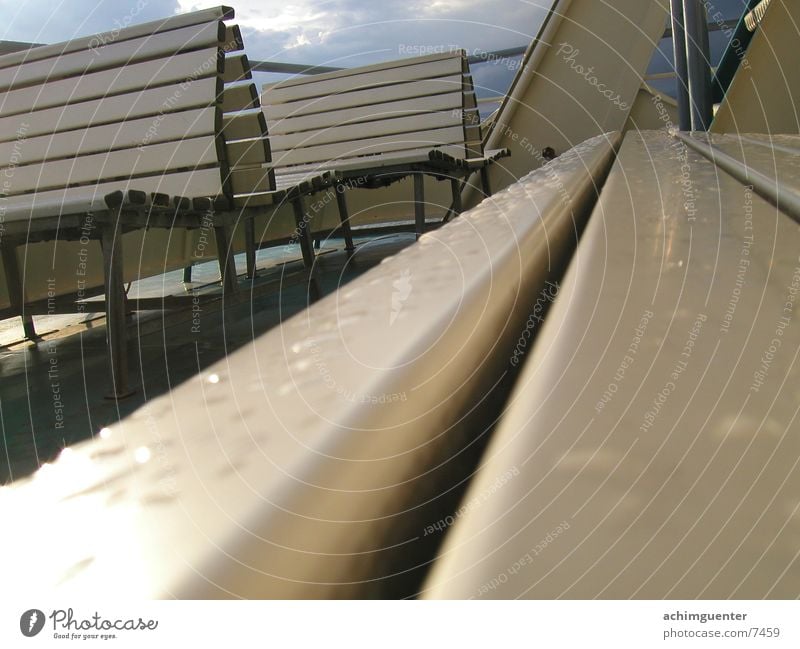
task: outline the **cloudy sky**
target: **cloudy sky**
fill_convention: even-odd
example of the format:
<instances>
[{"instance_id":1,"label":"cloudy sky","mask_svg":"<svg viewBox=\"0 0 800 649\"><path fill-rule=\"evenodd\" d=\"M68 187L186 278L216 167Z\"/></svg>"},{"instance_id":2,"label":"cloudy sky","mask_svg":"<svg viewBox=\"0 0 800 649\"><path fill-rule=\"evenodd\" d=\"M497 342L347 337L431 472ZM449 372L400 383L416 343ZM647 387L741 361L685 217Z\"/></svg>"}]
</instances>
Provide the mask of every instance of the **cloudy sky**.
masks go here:
<instances>
[{"instance_id":1,"label":"cloudy sky","mask_svg":"<svg viewBox=\"0 0 800 649\"><path fill-rule=\"evenodd\" d=\"M463 47L471 53L475 50L488 51L526 45L534 36L552 0L241 0L229 3L236 8L236 22L242 27L248 56L252 59L348 67L424 53L426 48ZM0 0L0 39L8 40L49 43L112 29L118 24L133 24L219 4L218 0ZM493 89L503 91L513 76L515 66L506 62L474 66L476 85L484 86L483 96Z\"/></svg>"}]
</instances>

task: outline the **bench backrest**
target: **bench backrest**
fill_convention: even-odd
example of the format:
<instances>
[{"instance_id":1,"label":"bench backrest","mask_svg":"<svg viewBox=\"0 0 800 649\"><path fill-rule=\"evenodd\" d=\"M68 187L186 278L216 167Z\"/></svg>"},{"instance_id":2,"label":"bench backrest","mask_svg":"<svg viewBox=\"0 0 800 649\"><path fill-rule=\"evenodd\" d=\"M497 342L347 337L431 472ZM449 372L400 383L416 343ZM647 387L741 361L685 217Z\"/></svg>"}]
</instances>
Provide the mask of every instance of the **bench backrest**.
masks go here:
<instances>
[{"instance_id":1,"label":"bench backrest","mask_svg":"<svg viewBox=\"0 0 800 649\"><path fill-rule=\"evenodd\" d=\"M288 80L264 86L261 101L270 134L274 165L279 172L296 165L324 165L328 162L381 154L437 147L452 157L460 159L481 155L477 105L465 53L458 51L411 58Z\"/></svg>"},{"instance_id":2,"label":"bench backrest","mask_svg":"<svg viewBox=\"0 0 800 649\"><path fill-rule=\"evenodd\" d=\"M46 202L48 197L64 197L93 190L99 196L125 188L189 197L220 196L233 197L269 191L275 186L272 175L261 170L269 158L266 128L246 56L233 54L243 48L239 27L221 22L234 17L232 8L218 7L89 37L0 56L0 193L18 201L29 195L34 202Z\"/></svg>"}]
</instances>

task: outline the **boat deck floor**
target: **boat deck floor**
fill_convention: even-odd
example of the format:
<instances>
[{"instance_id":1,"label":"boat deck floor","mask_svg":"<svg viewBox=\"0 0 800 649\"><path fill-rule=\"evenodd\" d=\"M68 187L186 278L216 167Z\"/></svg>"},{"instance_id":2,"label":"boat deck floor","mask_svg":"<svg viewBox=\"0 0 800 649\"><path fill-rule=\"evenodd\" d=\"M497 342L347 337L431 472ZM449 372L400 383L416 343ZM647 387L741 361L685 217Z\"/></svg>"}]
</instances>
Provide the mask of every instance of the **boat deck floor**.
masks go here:
<instances>
[{"instance_id":1,"label":"boat deck floor","mask_svg":"<svg viewBox=\"0 0 800 649\"><path fill-rule=\"evenodd\" d=\"M123 400L107 399L110 381L106 354L104 316L94 313L45 316L34 318L41 341L24 341L19 317L0 322L0 485L24 477L58 455L62 448L96 435L102 428L122 418L283 321L306 308L309 300L308 274L303 268L298 246L285 246L258 251L256 281L244 279L244 255L236 257L240 298L235 304L192 302L192 307L176 311L141 312L130 316L129 331L130 382L137 392ZM414 234L398 233L356 240L357 251L348 256L341 240L332 239L324 242L317 258L317 275L322 295L327 295L414 241ZM182 270L135 282L128 293L131 297L220 294L218 265L214 262L193 267L192 284L184 284Z\"/></svg>"}]
</instances>

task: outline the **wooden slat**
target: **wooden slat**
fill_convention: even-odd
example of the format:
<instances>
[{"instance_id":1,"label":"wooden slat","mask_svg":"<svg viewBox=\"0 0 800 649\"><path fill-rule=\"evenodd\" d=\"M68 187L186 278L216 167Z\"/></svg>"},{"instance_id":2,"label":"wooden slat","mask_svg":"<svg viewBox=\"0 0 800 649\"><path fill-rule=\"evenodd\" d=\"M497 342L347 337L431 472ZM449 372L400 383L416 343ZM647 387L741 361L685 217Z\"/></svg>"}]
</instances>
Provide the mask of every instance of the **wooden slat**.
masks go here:
<instances>
[{"instance_id":1,"label":"wooden slat","mask_svg":"<svg viewBox=\"0 0 800 649\"><path fill-rule=\"evenodd\" d=\"M254 168L234 169L229 172L229 179L233 194L238 195L250 194L262 192L267 192L274 189L274 183L270 176L270 170L259 167L252 167Z\"/></svg>"},{"instance_id":2,"label":"wooden slat","mask_svg":"<svg viewBox=\"0 0 800 649\"><path fill-rule=\"evenodd\" d=\"M275 121L288 117L298 117L311 114L401 100L409 100L414 98L463 91L463 75L448 75L440 78L415 81L365 90L359 90L338 94L279 104L271 104L268 90L263 91L261 97L262 108L269 121Z\"/></svg>"},{"instance_id":3,"label":"wooden slat","mask_svg":"<svg viewBox=\"0 0 800 649\"><path fill-rule=\"evenodd\" d=\"M391 135L407 134L412 137L418 132L457 126L463 123L461 111L449 111L423 113L410 116L352 124L312 131L306 131L284 135L271 135L271 146L276 151L285 151L290 149L342 142L346 143L351 142L356 147L360 141Z\"/></svg>"},{"instance_id":4,"label":"wooden slat","mask_svg":"<svg viewBox=\"0 0 800 649\"><path fill-rule=\"evenodd\" d=\"M223 121L222 132L226 140L230 141L235 140L257 138L263 136L266 132L266 123L263 114L259 111L244 112L227 114L223 115Z\"/></svg>"},{"instance_id":5,"label":"wooden slat","mask_svg":"<svg viewBox=\"0 0 800 649\"><path fill-rule=\"evenodd\" d=\"M226 85L222 93L221 109L224 113L240 111L258 107L258 94L254 83L243 83L234 85Z\"/></svg>"},{"instance_id":6,"label":"wooden slat","mask_svg":"<svg viewBox=\"0 0 800 649\"><path fill-rule=\"evenodd\" d=\"M242 54L233 56L226 56L224 60L224 71L222 75L223 80L226 84L244 80L251 79L252 75L250 69L250 65L246 55Z\"/></svg>"},{"instance_id":7,"label":"wooden slat","mask_svg":"<svg viewBox=\"0 0 800 649\"><path fill-rule=\"evenodd\" d=\"M221 63L217 47L173 56L155 65L151 62L144 62L123 67L116 70L110 70L89 74L81 78L61 80L46 84L46 92L43 86L25 88L0 95L0 116L16 114L116 95L183 81L216 76Z\"/></svg>"},{"instance_id":8,"label":"wooden slat","mask_svg":"<svg viewBox=\"0 0 800 649\"><path fill-rule=\"evenodd\" d=\"M76 39L65 42L33 48L0 56L0 69L18 65L24 62L38 61L47 58L60 57L66 54L90 48L98 48L104 44L112 43L157 34L207 22L230 19L234 16L234 10L229 7L221 6L210 9L176 15L168 18L126 27L122 30L115 30Z\"/></svg>"},{"instance_id":9,"label":"wooden slat","mask_svg":"<svg viewBox=\"0 0 800 649\"><path fill-rule=\"evenodd\" d=\"M259 139L257 140L243 140L234 142L226 143L226 156L228 165L232 168L250 166L260 166L265 163L270 161L270 153L267 139Z\"/></svg>"},{"instance_id":10,"label":"wooden slat","mask_svg":"<svg viewBox=\"0 0 800 649\"><path fill-rule=\"evenodd\" d=\"M227 52L241 51L244 47L243 41L240 30L239 25L227 25L225 28L223 49Z\"/></svg>"},{"instance_id":11,"label":"wooden slat","mask_svg":"<svg viewBox=\"0 0 800 649\"><path fill-rule=\"evenodd\" d=\"M116 123L145 116L152 116L212 105L217 92L217 78L209 77L182 84L177 84L92 100L66 106L56 106L52 108L0 118L0 141L16 140L19 132L28 138L57 132L103 124ZM223 94L223 108L225 99Z\"/></svg>"},{"instance_id":12,"label":"wooden slat","mask_svg":"<svg viewBox=\"0 0 800 649\"><path fill-rule=\"evenodd\" d=\"M0 70L0 92L71 77L89 74L96 71L122 67L140 61L168 57L183 51L206 49L222 45L225 34L225 26L219 22L212 22L154 35L147 35L140 38L113 43L95 50L90 49L71 53L52 59L47 59Z\"/></svg>"},{"instance_id":13,"label":"wooden slat","mask_svg":"<svg viewBox=\"0 0 800 649\"><path fill-rule=\"evenodd\" d=\"M216 195L223 191L219 169L212 168L198 170L160 174L156 176L101 183L95 185L39 192L31 195L13 196L0 200L6 222L50 217L69 213L68 207L76 201L84 201L96 198L101 199L107 194L117 190L138 189L149 192L156 192L189 197Z\"/></svg>"},{"instance_id":14,"label":"wooden slat","mask_svg":"<svg viewBox=\"0 0 800 649\"><path fill-rule=\"evenodd\" d=\"M397 68L436 62L444 60L462 59L465 55L461 49L453 52L438 53L422 56L388 61L367 66L362 66L315 75L311 77L298 77L271 84L267 87L279 86L285 88L304 85L311 82L334 80L343 80L342 86L346 87L349 82L348 77L369 73L380 72Z\"/></svg>"},{"instance_id":15,"label":"wooden slat","mask_svg":"<svg viewBox=\"0 0 800 649\"><path fill-rule=\"evenodd\" d=\"M273 151L273 159L275 166L280 167L297 164L320 163L337 159L350 158L372 154L442 145L462 143L461 150L461 158L464 152L463 145L464 139L463 128L459 126L429 131L421 131L412 135L406 134L394 135L352 142L330 144L312 147L307 147L281 152Z\"/></svg>"},{"instance_id":16,"label":"wooden slat","mask_svg":"<svg viewBox=\"0 0 800 649\"><path fill-rule=\"evenodd\" d=\"M461 109L463 102L462 93L456 88L454 92L398 101L381 103L296 117L291 116L275 120L268 119L267 125L270 135L277 135L345 125L351 123L382 120L428 112Z\"/></svg>"},{"instance_id":17,"label":"wooden slat","mask_svg":"<svg viewBox=\"0 0 800 649\"><path fill-rule=\"evenodd\" d=\"M214 134L218 108L210 107L170 114L75 130L16 141L0 143L0 168L15 164L29 164L97 153L106 153L120 149L127 149L141 145L180 140ZM122 155L134 157L134 152L127 151Z\"/></svg>"},{"instance_id":18,"label":"wooden slat","mask_svg":"<svg viewBox=\"0 0 800 649\"><path fill-rule=\"evenodd\" d=\"M107 153L83 156L72 159L15 167L9 180L7 193L11 195L51 189L82 183L92 183L108 179L126 178L136 175L156 174L175 169L188 169L219 164L214 137L202 137L147 146L140 149L121 150L111 154Z\"/></svg>"},{"instance_id":19,"label":"wooden slat","mask_svg":"<svg viewBox=\"0 0 800 649\"><path fill-rule=\"evenodd\" d=\"M272 104L288 102L340 93L356 89L360 90L407 81L439 77L461 73L461 57L451 57L451 58L393 68L374 72L362 73L345 79L333 78L326 80L319 80L312 78L312 82L285 87L280 84L264 87L262 104Z\"/></svg>"}]
</instances>

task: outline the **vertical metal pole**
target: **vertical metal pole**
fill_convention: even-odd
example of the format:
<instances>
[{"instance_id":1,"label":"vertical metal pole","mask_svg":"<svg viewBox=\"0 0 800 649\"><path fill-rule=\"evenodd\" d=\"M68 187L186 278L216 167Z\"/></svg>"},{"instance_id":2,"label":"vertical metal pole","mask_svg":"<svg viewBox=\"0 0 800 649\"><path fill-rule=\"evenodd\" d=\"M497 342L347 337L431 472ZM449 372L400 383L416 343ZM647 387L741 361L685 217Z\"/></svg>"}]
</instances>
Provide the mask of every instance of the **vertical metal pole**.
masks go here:
<instances>
[{"instance_id":1,"label":"vertical metal pole","mask_svg":"<svg viewBox=\"0 0 800 649\"><path fill-rule=\"evenodd\" d=\"M120 211L110 213L111 222L102 225L101 242L103 258L107 338L112 391L106 398L122 398L133 393L128 384L128 368L126 315L123 270L122 229L119 222L124 212Z\"/></svg>"},{"instance_id":2,"label":"vertical metal pole","mask_svg":"<svg viewBox=\"0 0 800 649\"><path fill-rule=\"evenodd\" d=\"M318 300L322 295L322 287L315 271L315 256L312 238L309 223L309 217L306 213L303 197L299 195L292 200L292 205L294 213L296 225L296 233L299 238L304 265L309 270L309 291L308 295L310 303Z\"/></svg>"},{"instance_id":3,"label":"vertical metal pole","mask_svg":"<svg viewBox=\"0 0 800 649\"><path fill-rule=\"evenodd\" d=\"M671 0L672 32L674 54L673 58L677 85L677 99L679 118L679 130L688 131L691 127L691 113L689 103L687 62L686 53L686 36L684 23L683 0Z\"/></svg>"},{"instance_id":4,"label":"vertical metal pole","mask_svg":"<svg viewBox=\"0 0 800 649\"><path fill-rule=\"evenodd\" d=\"M296 225L296 233L298 237L305 266L313 272L315 257L312 239L302 196L297 196L292 202Z\"/></svg>"},{"instance_id":5,"label":"vertical metal pole","mask_svg":"<svg viewBox=\"0 0 800 649\"><path fill-rule=\"evenodd\" d=\"M488 197L492 195L491 183L490 182L488 167L485 164L480 171L481 184L484 197Z\"/></svg>"},{"instance_id":6,"label":"vertical metal pole","mask_svg":"<svg viewBox=\"0 0 800 649\"><path fill-rule=\"evenodd\" d=\"M414 191L415 223L416 235L417 239L425 232L425 209L424 186L424 177L422 173L416 173L413 175Z\"/></svg>"},{"instance_id":7,"label":"vertical metal pole","mask_svg":"<svg viewBox=\"0 0 800 649\"><path fill-rule=\"evenodd\" d=\"M349 216L345 194L346 188L344 184L334 185L336 193L337 204L341 223L343 236L345 241L345 251L350 252L355 250L352 237L352 233L349 221Z\"/></svg>"},{"instance_id":8,"label":"vertical metal pole","mask_svg":"<svg viewBox=\"0 0 800 649\"><path fill-rule=\"evenodd\" d=\"M691 116L691 130L696 131L707 131L712 120L711 83L707 26L705 7L699 0L683 0L687 61L689 97Z\"/></svg>"},{"instance_id":9,"label":"vertical metal pole","mask_svg":"<svg viewBox=\"0 0 800 649\"><path fill-rule=\"evenodd\" d=\"M452 211L454 216L460 215L462 211L461 194L461 182L456 178L450 178L452 198L453 199L452 206Z\"/></svg>"},{"instance_id":10,"label":"vertical metal pole","mask_svg":"<svg viewBox=\"0 0 800 649\"><path fill-rule=\"evenodd\" d=\"M12 308L19 313L22 320L23 330L26 338L30 340L36 339L37 337L32 316L25 313L24 287L20 275L16 252L17 248L16 244L4 240L2 244L2 261L6 278L7 289Z\"/></svg>"},{"instance_id":11,"label":"vertical metal pole","mask_svg":"<svg viewBox=\"0 0 800 649\"><path fill-rule=\"evenodd\" d=\"M221 281L224 292L231 295L237 291L237 280L234 256L231 247L231 243L226 228L222 225L214 226L215 237L217 246L218 261L220 269Z\"/></svg>"},{"instance_id":12,"label":"vertical metal pole","mask_svg":"<svg viewBox=\"0 0 800 649\"><path fill-rule=\"evenodd\" d=\"M249 218L245 217L244 222L245 244L246 264L247 272L246 276L249 280L255 278L256 272L256 255L255 232L255 227L254 218Z\"/></svg>"}]
</instances>

